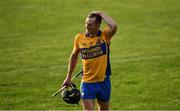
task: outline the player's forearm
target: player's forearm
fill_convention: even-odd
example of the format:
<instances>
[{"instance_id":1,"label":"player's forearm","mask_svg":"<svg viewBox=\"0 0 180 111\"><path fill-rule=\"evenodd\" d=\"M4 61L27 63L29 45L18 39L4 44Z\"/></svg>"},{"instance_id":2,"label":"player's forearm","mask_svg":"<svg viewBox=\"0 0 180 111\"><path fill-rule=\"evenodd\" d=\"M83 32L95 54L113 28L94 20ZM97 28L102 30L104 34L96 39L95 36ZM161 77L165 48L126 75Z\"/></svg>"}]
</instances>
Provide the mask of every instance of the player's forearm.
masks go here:
<instances>
[{"instance_id":1,"label":"player's forearm","mask_svg":"<svg viewBox=\"0 0 180 111\"><path fill-rule=\"evenodd\" d=\"M109 16L102 12L101 11L100 15L104 21L110 28L111 30L116 31L117 27L117 25L115 21Z\"/></svg>"},{"instance_id":2,"label":"player's forearm","mask_svg":"<svg viewBox=\"0 0 180 111\"><path fill-rule=\"evenodd\" d=\"M78 56L73 54L70 56L68 68L68 72L67 76L71 78L72 74L77 63Z\"/></svg>"}]
</instances>

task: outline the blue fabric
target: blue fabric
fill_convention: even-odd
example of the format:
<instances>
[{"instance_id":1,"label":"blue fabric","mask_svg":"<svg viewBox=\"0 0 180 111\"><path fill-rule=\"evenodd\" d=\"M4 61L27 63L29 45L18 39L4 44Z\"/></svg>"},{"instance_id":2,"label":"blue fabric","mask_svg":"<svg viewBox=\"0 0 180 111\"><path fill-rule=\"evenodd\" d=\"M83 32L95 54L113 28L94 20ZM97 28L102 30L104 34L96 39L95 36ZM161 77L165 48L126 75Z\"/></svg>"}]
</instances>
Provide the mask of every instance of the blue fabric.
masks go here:
<instances>
[{"instance_id":1,"label":"blue fabric","mask_svg":"<svg viewBox=\"0 0 180 111\"><path fill-rule=\"evenodd\" d=\"M84 99L97 99L104 102L108 102L110 99L111 87L110 78L108 77L107 76L103 82L88 83L82 82L81 85L81 98Z\"/></svg>"},{"instance_id":2,"label":"blue fabric","mask_svg":"<svg viewBox=\"0 0 180 111\"><path fill-rule=\"evenodd\" d=\"M107 51L108 55L107 53L107 65L106 72L106 76L110 76L111 74L111 70L110 59L109 55L110 57L110 44L107 44L108 53Z\"/></svg>"},{"instance_id":3,"label":"blue fabric","mask_svg":"<svg viewBox=\"0 0 180 111\"><path fill-rule=\"evenodd\" d=\"M82 59L90 59L98 57L106 54L106 46L105 42L103 43L99 44L101 45L96 45L92 47L88 48L81 48L80 50L80 54ZM91 51L92 49L93 51L94 52Z\"/></svg>"}]
</instances>

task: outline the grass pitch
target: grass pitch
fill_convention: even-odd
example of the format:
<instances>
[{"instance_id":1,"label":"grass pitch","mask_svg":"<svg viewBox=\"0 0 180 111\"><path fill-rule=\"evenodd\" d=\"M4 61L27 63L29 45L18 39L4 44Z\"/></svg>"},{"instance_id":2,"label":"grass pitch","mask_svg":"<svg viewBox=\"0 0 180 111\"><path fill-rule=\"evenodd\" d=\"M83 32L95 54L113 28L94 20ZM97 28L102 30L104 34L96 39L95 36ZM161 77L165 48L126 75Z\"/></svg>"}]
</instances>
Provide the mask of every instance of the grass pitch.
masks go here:
<instances>
[{"instance_id":1,"label":"grass pitch","mask_svg":"<svg viewBox=\"0 0 180 111\"><path fill-rule=\"evenodd\" d=\"M52 99L51 96L59 87L62 83L66 75L68 60L72 49L74 37L78 32L84 32L84 25L85 19L88 13L94 10L101 10L113 17L118 24L118 30L111 43L111 58L112 74L111 78L112 82L111 108L112 110L121 109L139 109L143 110L147 109L151 110L155 109L159 110L172 109L180 109L180 31L179 33L180 25L180 0L106 0L100 1L96 0L86 1L80 0L78 1L68 0L6 0L0 2L0 109L14 109L18 110L29 109L46 109L50 110L57 109L76 109L81 110L82 106L65 104L60 97ZM80 70L81 64L80 59L75 72L76 73ZM75 82L79 87L80 78L75 80Z\"/></svg>"}]
</instances>

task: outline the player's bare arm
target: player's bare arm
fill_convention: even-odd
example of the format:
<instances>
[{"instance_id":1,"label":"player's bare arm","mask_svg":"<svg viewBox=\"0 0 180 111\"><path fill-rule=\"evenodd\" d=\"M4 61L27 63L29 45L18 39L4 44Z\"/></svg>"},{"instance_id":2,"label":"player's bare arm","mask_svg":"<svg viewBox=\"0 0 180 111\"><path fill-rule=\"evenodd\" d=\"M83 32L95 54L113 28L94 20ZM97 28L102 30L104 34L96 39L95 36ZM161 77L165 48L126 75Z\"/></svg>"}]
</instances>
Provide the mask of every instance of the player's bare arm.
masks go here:
<instances>
[{"instance_id":1,"label":"player's bare arm","mask_svg":"<svg viewBox=\"0 0 180 111\"><path fill-rule=\"evenodd\" d=\"M111 37L116 33L117 27L117 23L109 16L103 12L101 11L94 11L90 13L95 13L101 16L104 21L109 27L109 31L107 33L108 36Z\"/></svg>"},{"instance_id":2,"label":"player's bare arm","mask_svg":"<svg viewBox=\"0 0 180 111\"><path fill-rule=\"evenodd\" d=\"M79 52L79 50L73 50L69 59L68 70L68 72L66 78L63 83L63 87L65 85L67 85L71 83L71 79L72 75L73 72L77 63Z\"/></svg>"}]
</instances>

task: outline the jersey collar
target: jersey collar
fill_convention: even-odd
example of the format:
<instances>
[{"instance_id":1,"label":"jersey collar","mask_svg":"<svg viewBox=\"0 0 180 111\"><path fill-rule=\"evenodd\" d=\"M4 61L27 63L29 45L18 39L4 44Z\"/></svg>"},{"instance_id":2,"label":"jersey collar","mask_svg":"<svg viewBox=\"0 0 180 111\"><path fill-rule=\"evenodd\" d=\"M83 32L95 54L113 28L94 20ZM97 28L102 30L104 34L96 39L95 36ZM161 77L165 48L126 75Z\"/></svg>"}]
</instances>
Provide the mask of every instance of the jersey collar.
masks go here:
<instances>
[{"instance_id":1,"label":"jersey collar","mask_svg":"<svg viewBox=\"0 0 180 111\"><path fill-rule=\"evenodd\" d=\"M99 36L100 37L102 33L101 30L98 30L97 36ZM86 33L86 37L91 37L89 33Z\"/></svg>"}]
</instances>

